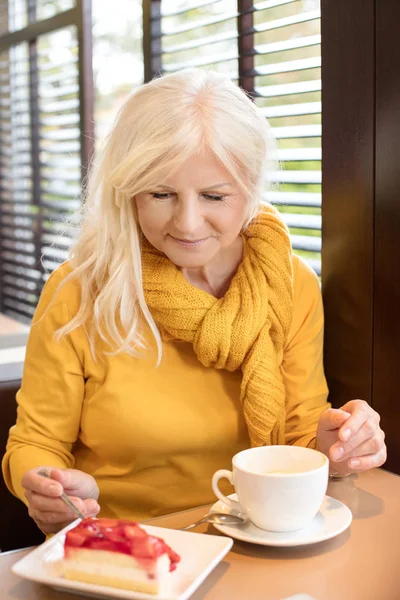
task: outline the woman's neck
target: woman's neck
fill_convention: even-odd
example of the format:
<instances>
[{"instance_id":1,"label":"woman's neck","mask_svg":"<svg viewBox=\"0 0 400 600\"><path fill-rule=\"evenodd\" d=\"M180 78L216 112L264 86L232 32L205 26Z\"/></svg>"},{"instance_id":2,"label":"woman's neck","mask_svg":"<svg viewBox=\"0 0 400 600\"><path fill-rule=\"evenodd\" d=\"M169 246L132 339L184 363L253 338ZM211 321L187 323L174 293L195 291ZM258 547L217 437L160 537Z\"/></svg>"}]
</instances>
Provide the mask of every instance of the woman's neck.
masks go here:
<instances>
[{"instance_id":1,"label":"woman's neck","mask_svg":"<svg viewBox=\"0 0 400 600\"><path fill-rule=\"evenodd\" d=\"M242 260L243 252L243 241L241 235L230 247L223 252L219 253L211 262L201 267L187 268L181 268L181 271L186 279L194 286L218 298L223 297L229 288L232 280Z\"/></svg>"}]
</instances>

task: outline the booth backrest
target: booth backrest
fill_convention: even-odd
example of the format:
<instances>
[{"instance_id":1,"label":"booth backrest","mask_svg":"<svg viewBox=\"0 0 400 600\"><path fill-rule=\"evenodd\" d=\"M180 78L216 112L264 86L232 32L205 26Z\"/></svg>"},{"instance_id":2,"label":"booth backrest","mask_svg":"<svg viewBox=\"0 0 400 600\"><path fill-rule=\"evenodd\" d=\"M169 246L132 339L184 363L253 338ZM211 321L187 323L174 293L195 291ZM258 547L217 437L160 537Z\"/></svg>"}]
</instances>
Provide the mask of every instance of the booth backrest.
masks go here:
<instances>
[{"instance_id":1,"label":"booth backrest","mask_svg":"<svg viewBox=\"0 0 400 600\"><path fill-rule=\"evenodd\" d=\"M44 539L44 535L37 527L34 522L29 516L26 506L9 492L5 485L2 475L0 477L0 551L6 551L31 546L41 543ZM16 402L15 397L20 385L20 380L0 382L0 455L2 458L5 452L9 429L16 421Z\"/></svg>"}]
</instances>

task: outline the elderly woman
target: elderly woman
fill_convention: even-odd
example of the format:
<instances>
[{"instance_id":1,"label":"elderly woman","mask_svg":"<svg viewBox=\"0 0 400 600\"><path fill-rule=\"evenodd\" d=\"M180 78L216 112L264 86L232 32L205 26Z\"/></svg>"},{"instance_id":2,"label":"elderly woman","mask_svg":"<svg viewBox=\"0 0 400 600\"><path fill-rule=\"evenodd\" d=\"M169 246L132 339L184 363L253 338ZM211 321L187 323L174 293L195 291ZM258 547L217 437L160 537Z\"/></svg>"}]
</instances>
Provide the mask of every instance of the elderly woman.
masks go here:
<instances>
[{"instance_id":1,"label":"elderly woman","mask_svg":"<svg viewBox=\"0 0 400 600\"><path fill-rule=\"evenodd\" d=\"M21 390L18 394L18 422L11 430L2 470L9 489L28 504L30 514L44 532L56 532L75 517L58 497L64 490L84 514L142 519L212 502L211 479L215 470L230 466L233 454L252 445L291 444L317 448L330 458L333 473L359 471L383 464L387 455L378 415L362 400L352 400L338 411L329 407L322 362L323 314L318 278L300 258L292 254L288 232L275 209L261 204L270 152L270 130L260 111L240 89L223 77L201 71L187 71L157 79L141 87L125 104L89 180L81 231L70 258L53 273L45 285L31 329ZM50 468L52 480L39 476L39 468Z\"/></svg>"}]
</instances>

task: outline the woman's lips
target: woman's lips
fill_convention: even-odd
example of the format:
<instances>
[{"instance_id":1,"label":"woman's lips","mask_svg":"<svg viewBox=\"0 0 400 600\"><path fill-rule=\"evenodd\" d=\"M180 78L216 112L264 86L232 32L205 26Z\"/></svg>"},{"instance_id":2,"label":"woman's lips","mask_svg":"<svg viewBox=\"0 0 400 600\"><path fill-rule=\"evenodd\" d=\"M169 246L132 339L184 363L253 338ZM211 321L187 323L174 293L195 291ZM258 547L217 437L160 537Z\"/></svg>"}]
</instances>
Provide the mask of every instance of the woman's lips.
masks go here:
<instances>
[{"instance_id":1,"label":"woman's lips","mask_svg":"<svg viewBox=\"0 0 400 600\"><path fill-rule=\"evenodd\" d=\"M173 241L179 244L184 247L189 248L199 247L200 246L204 244L208 239L209 238L205 238L196 240L190 240L177 238L171 235L170 236Z\"/></svg>"}]
</instances>

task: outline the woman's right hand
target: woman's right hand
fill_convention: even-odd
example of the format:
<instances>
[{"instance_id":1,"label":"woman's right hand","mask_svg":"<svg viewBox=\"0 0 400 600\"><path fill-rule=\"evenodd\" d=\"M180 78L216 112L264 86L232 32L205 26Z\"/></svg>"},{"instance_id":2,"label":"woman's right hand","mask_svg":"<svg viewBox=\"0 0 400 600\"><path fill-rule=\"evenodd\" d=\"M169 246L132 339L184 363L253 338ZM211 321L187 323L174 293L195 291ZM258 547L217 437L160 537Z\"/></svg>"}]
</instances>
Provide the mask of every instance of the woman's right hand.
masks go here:
<instances>
[{"instance_id":1,"label":"woman's right hand","mask_svg":"<svg viewBox=\"0 0 400 600\"><path fill-rule=\"evenodd\" d=\"M94 517L100 510L98 503L99 489L95 480L92 476L75 469L63 469L48 467L39 467L29 470L24 474L21 482L28 502L29 514L44 533L56 533L77 518L75 513L59 498L64 491L76 507L87 517ZM51 479L44 477L37 472L44 468L49 474Z\"/></svg>"}]
</instances>

